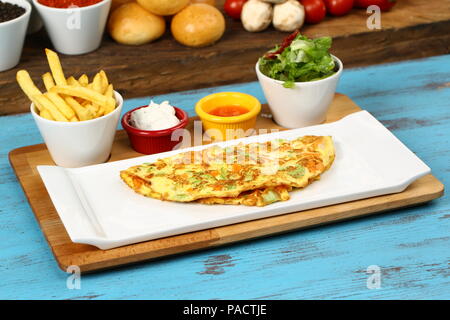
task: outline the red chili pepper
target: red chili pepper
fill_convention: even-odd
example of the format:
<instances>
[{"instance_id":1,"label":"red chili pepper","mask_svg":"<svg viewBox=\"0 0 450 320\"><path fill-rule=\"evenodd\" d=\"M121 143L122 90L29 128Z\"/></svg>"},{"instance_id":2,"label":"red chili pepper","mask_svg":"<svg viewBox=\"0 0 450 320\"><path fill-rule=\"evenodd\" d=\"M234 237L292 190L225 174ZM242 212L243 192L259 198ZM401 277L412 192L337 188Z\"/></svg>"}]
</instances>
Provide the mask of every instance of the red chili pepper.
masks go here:
<instances>
[{"instance_id":1,"label":"red chili pepper","mask_svg":"<svg viewBox=\"0 0 450 320\"><path fill-rule=\"evenodd\" d=\"M288 47L289 47L292 42L297 36L300 32L301 31L297 30L295 31L284 39L279 49L273 52L267 52L264 57L267 59L274 59L276 58L278 54L280 54Z\"/></svg>"}]
</instances>

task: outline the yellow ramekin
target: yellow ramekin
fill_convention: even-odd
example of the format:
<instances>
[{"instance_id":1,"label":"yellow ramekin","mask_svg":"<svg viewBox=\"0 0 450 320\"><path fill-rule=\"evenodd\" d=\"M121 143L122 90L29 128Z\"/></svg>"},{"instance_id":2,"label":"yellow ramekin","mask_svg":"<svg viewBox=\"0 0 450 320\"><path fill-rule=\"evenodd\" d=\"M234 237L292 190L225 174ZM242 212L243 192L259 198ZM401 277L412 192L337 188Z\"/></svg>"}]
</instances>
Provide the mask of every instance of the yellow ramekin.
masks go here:
<instances>
[{"instance_id":1,"label":"yellow ramekin","mask_svg":"<svg viewBox=\"0 0 450 320\"><path fill-rule=\"evenodd\" d=\"M243 137L251 134L255 126L257 116L261 110L261 103L254 97L247 94L236 92L222 92L209 95L199 100L195 106L195 110L202 122L203 128L208 135L215 141L225 140L229 140ZM223 117L212 115L207 113L217 107L224 106L227 105L239 105L249 110L249 112L238 116L228 117Z\"/></svg>"}]
</instances>

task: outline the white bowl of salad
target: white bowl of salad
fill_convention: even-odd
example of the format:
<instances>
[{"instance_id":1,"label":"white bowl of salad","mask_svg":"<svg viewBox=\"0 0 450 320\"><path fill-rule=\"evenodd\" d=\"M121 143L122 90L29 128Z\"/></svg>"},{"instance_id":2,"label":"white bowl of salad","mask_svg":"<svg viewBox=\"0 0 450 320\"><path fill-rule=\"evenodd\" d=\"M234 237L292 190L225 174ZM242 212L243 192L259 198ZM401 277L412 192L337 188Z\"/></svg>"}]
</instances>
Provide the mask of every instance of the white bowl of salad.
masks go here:
<instances>
[{"instance_id":1,"label":"white bowl of salad","mask_svg":"<svg viewBox=\"0 0 450 320\"><path fill-rule=\"evenodd\" d=\"M285 39L282 44L275 47L258 60L256 67L256 73L276 123L287 128L298 128L318 124L325 121L327 112L335 93L337 85L343 69L343 64L339 59L328 52L332 41L330 37L324 37L313 39L309 39L296 31Z\"/></svg>"}]
</instances>

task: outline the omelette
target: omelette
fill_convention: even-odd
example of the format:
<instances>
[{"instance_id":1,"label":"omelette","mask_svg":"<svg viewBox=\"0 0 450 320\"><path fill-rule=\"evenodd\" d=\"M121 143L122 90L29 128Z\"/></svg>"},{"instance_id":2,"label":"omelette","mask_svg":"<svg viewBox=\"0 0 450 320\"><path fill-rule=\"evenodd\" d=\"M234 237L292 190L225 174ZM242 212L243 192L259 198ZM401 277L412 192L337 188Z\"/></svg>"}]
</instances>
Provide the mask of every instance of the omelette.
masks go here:
<instances>
[{"instance_id":1,"label":"omelette","mask_svg":"<svg viewBox=\"0 0 450 320\"><path fill-rule=\"evenodd\" d=\"M239 144L235 146L223 148L215 146L198 151L183 152L170 157L159 159L153 163L146 163L121 171L120 175L124 182L137 193L157 199L180 202L197 202L205 204L239 204L255 206L263 206L278 201L285 201L289 199L289 192L294 188L303 188L313 181L318 179L322 173L330 167L334 159L335 154L332 138L328 136L306 136L291 140L278 139L261 143Z\"/></svg>"},{"instance_id":2,"label":"omelette","mask_svg":"<svg viewBox=\"0 0 450 320\"><path fill-rule=\"evenodd\" d=\"M240 194L236 197L216 197L202 198L195 201L199 203L212 205L215 204L242 205L253 206L258 206L262 207L275 202L281 201L285 201L290 199L289 191L292 190L292 187L283 185L265 188L260 189L245 191Z\"/></svg>"}]
</instances>

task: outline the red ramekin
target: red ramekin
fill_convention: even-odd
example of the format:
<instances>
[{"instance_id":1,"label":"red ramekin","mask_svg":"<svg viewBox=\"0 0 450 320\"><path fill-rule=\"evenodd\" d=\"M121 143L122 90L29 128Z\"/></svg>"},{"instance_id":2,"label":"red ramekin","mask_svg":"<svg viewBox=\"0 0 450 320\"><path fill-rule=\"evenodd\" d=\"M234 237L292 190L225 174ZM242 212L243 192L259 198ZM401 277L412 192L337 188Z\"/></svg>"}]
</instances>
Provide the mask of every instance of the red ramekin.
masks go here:
<instances>
[{"instance_id":1,"label":"red ramekin","mask_svg":"<svg viewBox=\"0 0 450 320\"><path fill-rule=\"evenodd\" d=\"M132 126L129 121L132 113L138 109L148 106L145 105L129 111L123 115L121 122L123 128L124 128L128 135L132 148L136 151L143 154L152 154L170 151L178 144L182 142L183 137L182 134L177 141L172 141L171 136L174 131L178 129L182 129L186 127L189 121L187 113L180 108L174 107L176 116L180 121L180 123L173 127L167 129L150 131L148 130L142 130Z\"/></svg>"}]
</instances>

